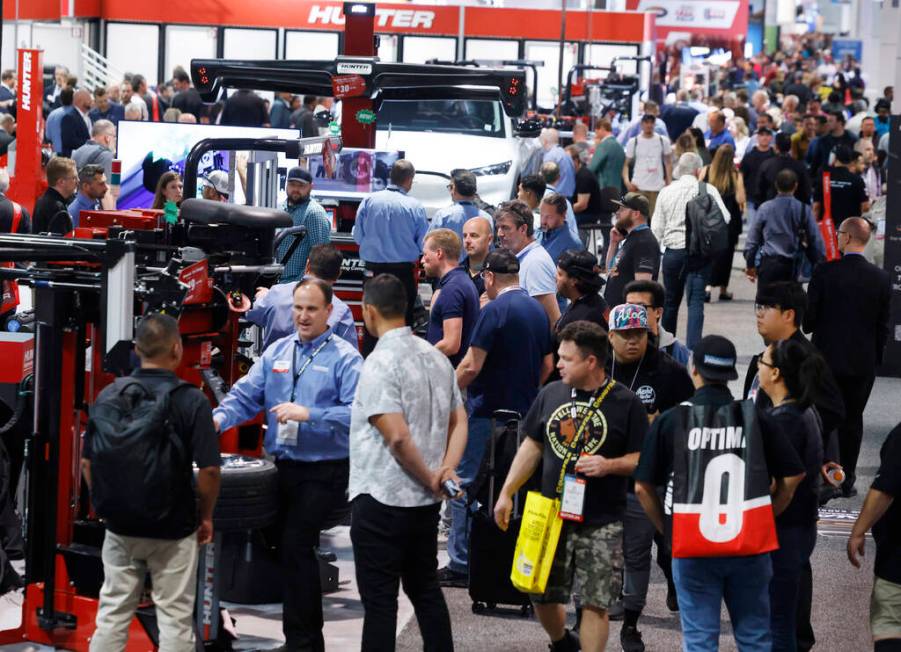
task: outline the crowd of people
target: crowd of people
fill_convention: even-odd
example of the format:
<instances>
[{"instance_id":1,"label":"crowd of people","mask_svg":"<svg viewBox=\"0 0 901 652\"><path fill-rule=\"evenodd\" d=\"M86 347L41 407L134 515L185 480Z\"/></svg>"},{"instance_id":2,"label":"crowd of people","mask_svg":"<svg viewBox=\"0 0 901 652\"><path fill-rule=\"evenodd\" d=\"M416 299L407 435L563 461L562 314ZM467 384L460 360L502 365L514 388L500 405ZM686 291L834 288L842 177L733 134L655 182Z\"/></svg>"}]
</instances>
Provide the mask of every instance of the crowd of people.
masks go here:
<instances>
[{"instance_id":1,"label":"crowd of people","mask_svg":"<svg viewBox=\"0 0 901 652\"><path fill-rule=\"evenodd\" d=\"M652 551L667 580L666 605L680 616L684 650L717 650L723 600L740 650L809 650L813 645L811 564L819 506L830 499L855 496L864 411L888 335L889 276L864 257L875 232L867 211L884 192L890 87L868 112L861 76L843 69L809 39L775 55L736 61L715 94L680 87L646 102L631 125L600 118L593 135L579 122L568 147L548 128L514 199L491 208L478 198L477 176L465 169L451 171L448 206L430 218L412 195L415 163L401 159L391 167L389 185L362 200L352 232L368 274L363 296L364 340L359 348L349 307L333 293L342 266L322 207L310 196L314 179L299 166L286 174L287 206L310 235L292 255L278 284L258 291L247 318L261 327L265 350L212 413L182 400L196 439L195 462L215 476L211 429L222 431L264 411L267 421L264 448L278 465L286 650L325 649L317 549L320 530L345 496L352 501L351 539L364 617L362 650L393 649L400 585L410 598L430 650L453 650L452 626L441 588L470 585L471 501L499 410L518 413L523 441L497 491L492 517L503 531L520 523L513 499L532 480L546 497L562 499L564 523L543 592L530 597L553 651L606 649L610 618L623 618L620 640L625 652L645 650L639 624L648 594ZM294 99L280 93L269 111L248 92L234 93L215 118L194 102L187 76L173 75L173 98L162 87L151 93L140 76L96 94L70 87L63 70L48 99L63 106L58 153L46 166L49 188L24 231L66 233L77 223L77 210L100 206L108 195L105 153L113 148L116 120L195 116L228 124L315 125L316 97L292 112ZM871 526L878 546L871 623L877 651L901 650L901 508L892 502L898 491L900 426L882 447L881 466L847 545L855 566ZM130 566L160 543L113 521L103 550L107 573L98 609L96 649L124 640L136 596ZM762 341L737 397L728 385L739 378L736 345L704 322L705 302L732 300L729 288L736 247L743 232L745 276L757 286L753 318ZM143 376L170 381L182 355L176 326L165 316L149 316L136 335ZM191 593L173 577L153 578L162 635L177 649L192 649ZM200 534L175 526L163 530L179 545L164 551L188 574L197 560L187 541L209 541L215 484L211 478L201 490ZM433 286L424 338L413 334L419 260ZM436 569L441 503L448 501L448 566ZM182 190L177 175L161 180L156 200L177 202ZM564 606L576 597L578 634L567 627ZM210 178L210 198L227 198L228 186ZM676 336L684 296L688 314L684 342Z\"/></svg>"}]
</instances>

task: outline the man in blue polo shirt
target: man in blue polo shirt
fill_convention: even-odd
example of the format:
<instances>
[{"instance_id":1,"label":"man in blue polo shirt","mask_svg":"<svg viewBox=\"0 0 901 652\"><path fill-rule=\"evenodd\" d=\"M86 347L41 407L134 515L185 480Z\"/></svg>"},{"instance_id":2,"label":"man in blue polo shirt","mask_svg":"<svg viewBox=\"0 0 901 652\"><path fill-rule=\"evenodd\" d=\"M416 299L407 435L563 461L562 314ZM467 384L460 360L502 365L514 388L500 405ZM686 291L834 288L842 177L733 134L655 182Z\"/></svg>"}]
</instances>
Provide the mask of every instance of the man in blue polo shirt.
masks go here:
<instances>
[{"instance_id":1,"label":"man in blue polo shirt","mask_svg":"<svg viewBox=\"0 0 901 652\"><path fill-rule=\"evenodd\" d=\"M560 311L556 296L556 265L547 252L534 237L534 227L531 209L519 199L499 204L495 214L497 234L500 246L514 254L519 264L518 283L528 294L539 302L544 309L550 325L556 324L560 316Z\"/></svg>"},{"instance_id":2,"label":"man in blue polo shirt","mask_svg":"<svg viewBox=\"0 0 901 652\"><path fill-rule=\"evenodd\" d=\"M512 410L525 416L541 386L553 369L551 328L541 306L519 286L520 263L510 251L501 249L489 253L482 269L487 296L492 300L480 311L472 336L469 349L457 368L457 380L461 390L468 389L469 430L466 448L457 471L463 487L474 482L490 436L491 420L496 410ZM439 570L439 579L444 586L466 586L468 574L468 543L469 518L463 501L450 501L452 525L447 544L449 558L448 567Z\"/></svg>"},{"instance_id":3,"label":"man in blue polo shirt","mask_svg":"<svg viewBox=\"0 0 901 652\"><path fill-rule=\"evenodd\" d=\"M460 240L451 229L438 229L427 234L423 251L423 265L427 277L440 279L432 300L427 340L448 357L453 367L457 366L469 347L470 336L479 312L479 299L474 285L465 270L458 265L461 248Z\"/></svg>"},{"instance_id":4,"label":"man in blue polo shirt","mask_svg":"<svg viewBox=\"0 0 901 652\"><path fill-rule=\"evenodd\" d=\"M108 190L107 180L103 166L94 164L89 164L82 167L79 173L79 186L77 195L67 209L72 220L73 229L79 226L80 213L84 210L99 210L101 206L101 200L106 194Z\"/></svg>"},{"instance_id":5,"label":"man in blue polo shirt","mask_svg":"<svg viewBox=\"0 0 901 652\"><path fill-rule=\"evenodd\" d=\"M483 217L493 230L493 220L491 216L475 204L475 197L477 193L477 179L473 173L465 169L453 169L451 173L451 180L447 187L454 203L450 206L437 210L432 218L429 230L433 231L442 228L450 229L463 241L463 226L470 219L476 217Z\"/></svg>"}]
</instances>

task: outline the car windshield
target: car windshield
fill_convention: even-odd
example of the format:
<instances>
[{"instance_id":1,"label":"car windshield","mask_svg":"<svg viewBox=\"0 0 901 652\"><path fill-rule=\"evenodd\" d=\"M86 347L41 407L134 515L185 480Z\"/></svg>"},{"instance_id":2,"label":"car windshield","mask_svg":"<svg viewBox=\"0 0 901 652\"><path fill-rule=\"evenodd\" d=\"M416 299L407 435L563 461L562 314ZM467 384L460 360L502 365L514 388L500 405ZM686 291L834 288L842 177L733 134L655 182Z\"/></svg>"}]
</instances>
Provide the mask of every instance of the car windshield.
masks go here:
<instances>
[{"instance_id":1,"label":"car windshield","mask_svg":"<svg viewBox=\"0 0 901 652\"><path fill-rule=\"evenodd\" d=\"M391 130L429 132L439 132L505 138L504 116L500 103L496 101L481 100L387 100L382 103L377 119L377 129L384 131Z\"/></svg>"}]
</instances>

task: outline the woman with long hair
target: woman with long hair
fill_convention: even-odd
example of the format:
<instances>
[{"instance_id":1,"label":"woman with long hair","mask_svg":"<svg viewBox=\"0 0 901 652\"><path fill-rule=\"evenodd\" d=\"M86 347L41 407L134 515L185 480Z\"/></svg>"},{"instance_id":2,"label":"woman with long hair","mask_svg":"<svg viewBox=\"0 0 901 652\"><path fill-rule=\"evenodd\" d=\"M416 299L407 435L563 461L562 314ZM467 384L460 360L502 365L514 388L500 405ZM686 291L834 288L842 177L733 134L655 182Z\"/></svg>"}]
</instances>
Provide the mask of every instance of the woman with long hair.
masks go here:
<instances>
[{"instance_id":1,"label":"woman with long hair","mask_svg":"<svg viewBox=\"0 0 901 652\"><path fill-rule=\"evenodd\" d=\"M776 518L776 529L780 548L771 553L773 575L770 584L770 610L774 652L797 651L796 626L799 598L808 592L806 570L816 543L819 489L824 454L821 420L812 405L822 393L822 380L829 373L825 362L820 355L810 355L808 348L793 340L783 340L770 345L760 357L760 387L772 401L773 407L763 413L762 418L773 420L796 451L805 468L805 476L786 507Z\"/></svg>"},{"instance_id":2,"label":"woman with long hair","mask_svg":"<svg viewBox=\"0 0 901 652\"><path fill-rule=\"evenodd\" d=\"M709 165L711 161L711 155L707 147L704 133L699 127L692 127L687 130L691 133L695 141L696 151L701 158L704 165Z\"/></svg>"},{"instance_id":3,"label":"woman with long hair","mask_svg":"<svg viewBox=\"0 0 901 652\"><path fill-rule=\"evenodd\" d=\"M734 140L736 144L734 161L736 165L740 162L744 155L750 142L750 136L747 123L742 117L734 116L729 127Z\"/></svg>"},{"instance_id":4,"label":"woman with long hair","mask_svg":"<svg viewBox=\"0 0 901 652\"><path fill-rule=\"evenodd\" d=\"M687 130L679 136L674 144L674 160L678 161L682 154L689 152L698 153L696 143L694 137L690 131Z\"/></svg>"},{"instance_id":5,"label":"woman with long hair","mask_svg":"<svg viewBox=\"0 0 901 652\"><path fill-rule=\"evenodd\" d=\"M731 145L724 144L717 148L712 163L701 170L701 180L709 183L718 190L730 215L729 228L729 245L726 250L714 258L709 282L705 294L705 301L710 302L712 287L719 287L719 301L732 301L732 295L728 290L735 249L742 231L742 216L745 209L746 195L742 177L735 168L733 161L736 153Z\"/></svg>"},{"instance_id":6,"label":"woman with long hair","mask_svg":"<svg viewBox=\"0 0 901 652\"><path fill-rule=\"evenodd\" d=\"M162 174L157 184L152 209L163 209L167 201L174 201L177 205L181 203L183 196L183 183L181 177L178 172L173 171L169 171Z\"/></svg>"}]
</instances>

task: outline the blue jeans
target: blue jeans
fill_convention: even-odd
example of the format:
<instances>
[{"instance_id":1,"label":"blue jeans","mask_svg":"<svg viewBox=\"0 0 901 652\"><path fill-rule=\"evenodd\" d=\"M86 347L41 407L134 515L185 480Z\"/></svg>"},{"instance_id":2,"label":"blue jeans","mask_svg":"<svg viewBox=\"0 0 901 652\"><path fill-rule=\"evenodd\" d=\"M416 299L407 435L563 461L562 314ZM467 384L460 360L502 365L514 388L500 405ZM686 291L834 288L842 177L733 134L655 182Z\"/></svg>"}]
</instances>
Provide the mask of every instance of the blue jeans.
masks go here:
<instances>
[{"instance_id":1,"label":"blue jeans","mask_svg":"<svg viewBox=\"0 0 901 652\"><path fill-rule=\"evenodd\" d=\"M491 433L492 419L471 416L468 421L468 438L464 453L456 471L461 481L461 488L466 489L474 482L480 468ZM453 572L468 573L468 545L471 522L466 505L466 497L449 501L451 520L451 528L448 535L447 548L449 559L448 566Z\"/></svg>"},{"instance_id":2,"label":"blue jeans","mask_svg":"<svg viewBox=\"0 0 901 652\"><path fill-rule=\"evenodd\" d=\"M772 566L770 554L745 557L694 558L676 558L672 559L673 577L679 601L684 652L716 652L719 644L721 603L725 600L732 624L737 646L740 652L771 652L769 584L772 576Z\"/></svg>"},{"instance_id":3,"label":"blue jeans","mask_svg":"<svg viewBox=\"0 0 901 652\"><path fill-rule=\"evenodd\" d=\"M809 560L815 546L817 533L815 523L805 526L783 527L777 528L780 548L771 553L773 573L769 588L771 607L771 626L773 634L773 652L794 652L798 649L796 625L802 571Z\"/></svg>"},{"instance_id":4,"label":"blue jeans","mask_svg":"<svg viewBox=\"0 0 901 652\"><path fill-rule=\"evenodd\" d=\"M662 271L665 290L664 312L662 322L663 328L671 333L676 334L679 308L684 294L687 295L688 316L686 345L689 350L693 350L702 338L704 318L704 300L705 290L711 269L711 263L707 263L703 268L693 271L686 271L685 266L687 255L687 249L666 249L662 261Z\"/></svg>"}]
</instances>

